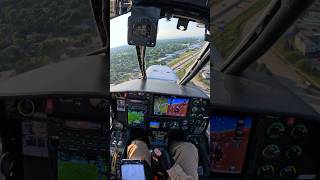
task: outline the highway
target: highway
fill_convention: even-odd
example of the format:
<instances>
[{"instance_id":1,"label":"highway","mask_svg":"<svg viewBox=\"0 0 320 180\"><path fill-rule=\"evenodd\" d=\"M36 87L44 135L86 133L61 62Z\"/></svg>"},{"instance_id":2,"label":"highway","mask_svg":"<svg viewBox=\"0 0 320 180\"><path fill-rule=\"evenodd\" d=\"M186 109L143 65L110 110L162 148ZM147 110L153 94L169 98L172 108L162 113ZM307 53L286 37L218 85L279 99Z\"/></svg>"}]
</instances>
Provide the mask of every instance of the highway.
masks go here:
<instances>
[{"instance_id":1,"label":"highway","mask_svg":"<svg viewBox=\"0 0 320 180\"><path fill-rule=\"evenodd\" d=\"M195 52L197 53L191 55L187 57L181 61L172 66L171 68L176 72L180 71L182 69L186 66L191 62L197 58L199 54L199 52ZM210 96L210 87L207 86L207 85L200 81L199 81L196 77L192 79L192 81L194 84L195 85L202 89L201 90L209 96Z\"/></svg>"},{"instance_id":2,"label":"highway","mask_svg":"<svg viewBox=\"0 0 320 180\"><path fill-rule=\"evenodd\" d=\"M195 52L197 53L191 55L187 57L181 61L175 64L171 67L174 71L179 71L181 69L187 64L196 58L197 58L197 57L199 54L199 52Z\"/></svg>"}]
</instances>

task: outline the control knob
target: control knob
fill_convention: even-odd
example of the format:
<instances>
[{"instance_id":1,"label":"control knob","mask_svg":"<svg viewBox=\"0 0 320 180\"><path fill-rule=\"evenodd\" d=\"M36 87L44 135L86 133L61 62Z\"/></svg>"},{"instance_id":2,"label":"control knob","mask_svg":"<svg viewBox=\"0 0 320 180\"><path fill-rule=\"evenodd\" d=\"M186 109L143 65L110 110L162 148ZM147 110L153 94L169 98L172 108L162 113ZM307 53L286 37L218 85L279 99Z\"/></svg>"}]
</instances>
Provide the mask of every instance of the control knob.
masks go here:
<instances>
[{"instance_id":1,"label":"control knob","mask_svg":"<svg viewBox=\"0 0 320 180\"><path fill-rule=\"evenodd\" d=\"M179 127L178 122L175 121L171 123L171 127L169 128L173 129L177 129Z\"/></svg>"}]
</instances>

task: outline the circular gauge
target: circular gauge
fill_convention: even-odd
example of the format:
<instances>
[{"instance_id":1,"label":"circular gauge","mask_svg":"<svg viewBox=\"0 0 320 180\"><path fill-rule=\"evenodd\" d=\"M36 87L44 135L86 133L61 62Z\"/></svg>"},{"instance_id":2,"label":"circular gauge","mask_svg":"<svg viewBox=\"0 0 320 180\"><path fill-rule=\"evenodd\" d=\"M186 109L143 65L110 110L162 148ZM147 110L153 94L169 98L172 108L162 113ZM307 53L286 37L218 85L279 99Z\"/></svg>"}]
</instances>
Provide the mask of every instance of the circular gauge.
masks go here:
<instances>
[{"instance_id":1,"label":"circular gauge","mask_svg":"<svg viewBox=\"0 0 320 180\"><path fill-rule=\"evenodd\" d=\"M199 100L194 100L193 103L193 105L198 105L200 103Z\"/></svg>"},{"instance_id":2,"label":"circular gauge","mask_svg":"<svg viewBox=\"0 0 320 180\"><path fill-rule=\"evenodd\" d=\"M99 110L106 110L108 106L108 101L106 99L98 98L90 98L89 101L90 104L94 109Z\"/></svg>"},{"instance_id":3,"label":"circular gauge","mask_svg":"<svg viewBox=\"0 0 320 180\"><path fill-rule=\"evenodd\" d=\"M193 107L192 110L193 114L194 113L198 112L198 108L197 107Z\"/></svg>"},{"instance_id":4,"label":"circular gauge","mask_svg":"<svg viewBox=\"0 0 320 180\"><path fill-rule=\"evenodd\" d=\"M280 153L280 148L276 145L274 144L272 144L267 146L263 149L262 154L262 156L267 160L273 160L279 157L281 152Z\"/></svg>"},{"instance_id":5,"label":"circular gauge","mask_svg":"<svg viewBox=\"0 0 320 180\"><path fill-rule=\"evenodd\" d=\"M278 123L274 123L269 126L267 130L267 134L269 138L274 139L276 139L280 137L284 134L286 130L285 131L285 127L282 123L276 122Z\"/></svg>"},{"instance_id":6,"label":"circular gauge","mask_svg":"<svg viewBox=\"0 0 320 180\"><path fill-rule=\"evenodd\" d=\"M271 165L266 164L266 165L261 166L258 170L257 172L257 176L261 177L265 179L268 179L274 177L275 171L274 167Z\"/></svg>"},{"instance_id":7,"label":"circular gauge","mask_svg":"<svg viewBox=\"0 0 320 180\"><path fill-rule=\"evenodd\" d=\"M203 105L207 105L207 101L205 100L203 100L202 103Z\"/></svg>"},{"instance_id":8,"label":"circular gauge","mask_svg":"<svg viewBox=\"0 0 320 180\"><path fill-rule=\"evenodd\" d=\"M20 115L21 114L23 116L27 117L32 115L35 111L35 106L33 102L34 101L32 101L28 99L23 99L19 101L17 105L17 109Z\"/></svg>"},{"instance_id":9,"label":"circular gauge","mask_svg":"<svg viewBox=\"0 0 320 180\"><path fill-rule=\"evenodd\" d=\"M303 152L301 148L302 147L300 147L296 145L291 147L285 152L285 157L290 160L292 160L300 158L302 156Z\"/></svg>"},{"instance_id":10,"label":"circular gauge","mask_svg":"<svg viewBox=\"0 0 320 180\"><path fill-rule=\"evenodd\" d=\"M308 130L306 126L302 125L298 125L294 127L291 132L291 136L296 139L300 139L306 136L307 136L308 132Z\"/></svg>"},{"instance_id":11,"label":"circular gauge","mask_svg":"<svg viewBox=\"0 0 320 180\"><path fill-rule=\"evenodd\" d=\"M283 168L280 172L280 177L283 179L294 179L294 178L296 175L296 168L293 166L287 166Z\"/></svg>"}]
</instances>

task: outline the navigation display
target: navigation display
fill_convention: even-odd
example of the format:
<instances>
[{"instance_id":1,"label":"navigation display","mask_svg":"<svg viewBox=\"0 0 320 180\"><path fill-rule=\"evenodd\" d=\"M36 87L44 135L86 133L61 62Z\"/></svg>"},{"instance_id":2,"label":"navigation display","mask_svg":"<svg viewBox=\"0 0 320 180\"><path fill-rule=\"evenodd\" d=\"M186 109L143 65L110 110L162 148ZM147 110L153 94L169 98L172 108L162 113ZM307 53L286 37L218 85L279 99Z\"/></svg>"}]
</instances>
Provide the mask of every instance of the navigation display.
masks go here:
<instances>
[{"instance_id":1,"label":"navigation display","mask_svg":"<svg viewBox=\"0 0 320 180\"><path fill-rule=\"evenodd\" d=\"M145 112L143 111L146 111L141 108L136 108L133 106L128 106L128 125L131 127L143 128L144 126L144 116Z\"/></svg>"},{"instance_id":2,"label":"navigation display","mask_svg":"<svg viewBox=\"0 0 320 180\"><path fill-rule=\"evenodd\" d=\"M186 117L188 108L189 99L185 98L166 97L165 97L159 96L161 97L155 97L154 102L154 115L163 115L181 117Z\"/></svg>"},{"instance_id":3,"label":"navigation display","mask_svg":"<svg viewBox=\"0 0 320 180\"><path fill-rule=\"evenodd\" d=\"M252 123L252 117L234 116L227 116L213 115L210 119L210 168L213 172L228 173L241 173L242 171L248 144Z\"/></svg>"}]
</instances>

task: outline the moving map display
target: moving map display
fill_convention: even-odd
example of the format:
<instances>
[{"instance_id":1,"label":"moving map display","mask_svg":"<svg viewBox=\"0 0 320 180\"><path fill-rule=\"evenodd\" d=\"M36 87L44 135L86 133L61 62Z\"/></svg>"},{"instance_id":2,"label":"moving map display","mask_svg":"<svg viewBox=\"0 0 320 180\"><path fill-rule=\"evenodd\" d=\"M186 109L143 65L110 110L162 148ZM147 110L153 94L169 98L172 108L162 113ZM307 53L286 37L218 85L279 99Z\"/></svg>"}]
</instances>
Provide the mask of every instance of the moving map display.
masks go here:
<instances>
[{"instance_id":1,"label":"moving map display","mask_svg":"<svg viewBox=\"0 0 320 180\"><path fill-rule=\"evenodd\" d=\"M252 123L252 117L234 116L227 116L213 115L210 119L210 168L213 172L228 173L241 173L242 171L248 144Z\"/></svg>"},{"instance_id":2,"label":"moving map display","mask_svg":"<svg viewBox=\"0 0 320 180\"><path fill-rule=\"evenodd\" d=\"M128 125L132 127L139 127L143 128L144 126L144 116L145 112L144 108L132 106L128 106Z\"/></svg>"},{"instance_id":3,"label":"moving map display","mask_svg":"<svg viewBox=\"0 0 320 180\"><path fill-rule=\"evenodd\" d=\"M161 97L155 97L154 102L154 115L163 115L181 117L186 117L188 108L189 99L185 98L166 97L165 97L159 96Z\"/></svg>"}]
</instances>

